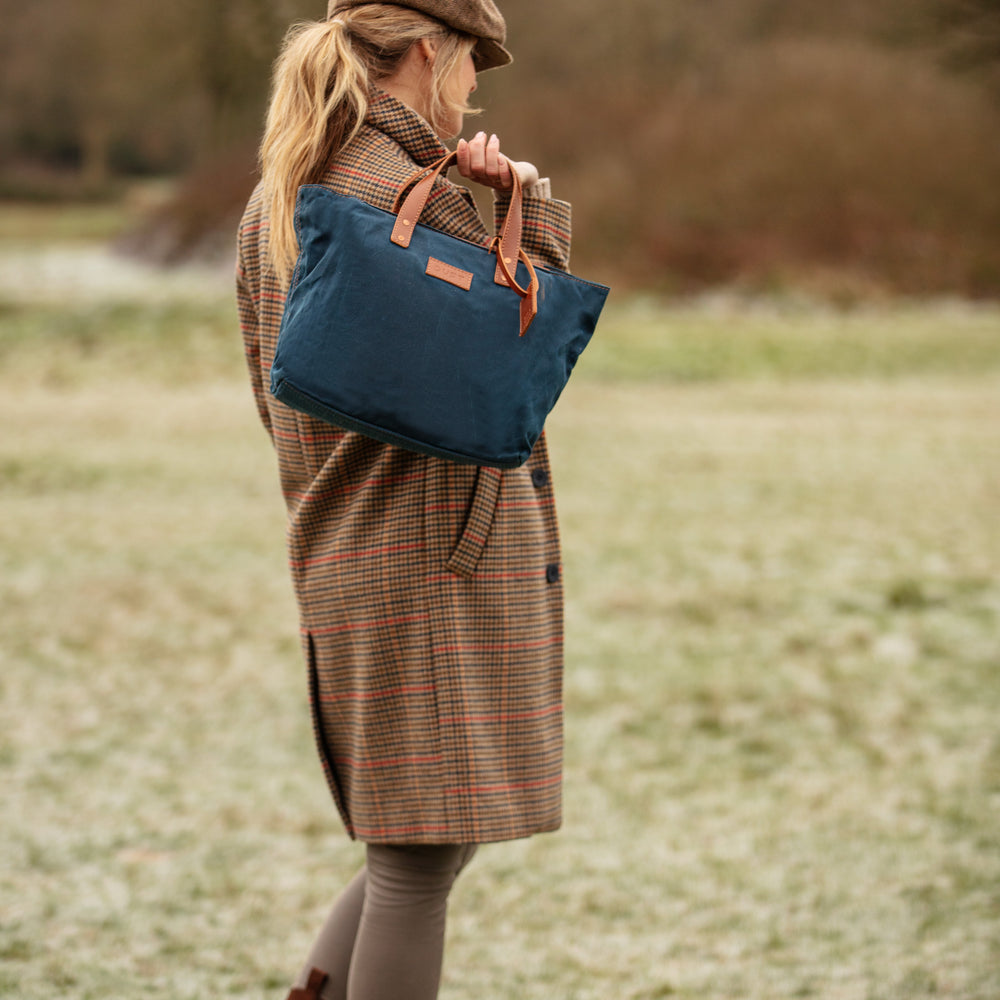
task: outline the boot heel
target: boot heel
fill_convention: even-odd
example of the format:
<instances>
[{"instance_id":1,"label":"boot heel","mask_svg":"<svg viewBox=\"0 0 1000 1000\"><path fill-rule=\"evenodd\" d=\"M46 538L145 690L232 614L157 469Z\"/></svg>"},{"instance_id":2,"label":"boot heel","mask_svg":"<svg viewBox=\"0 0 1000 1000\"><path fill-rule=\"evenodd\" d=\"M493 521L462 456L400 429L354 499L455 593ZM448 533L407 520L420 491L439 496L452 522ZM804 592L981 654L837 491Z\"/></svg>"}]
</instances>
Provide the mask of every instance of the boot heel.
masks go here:
<instances>
[{"instance_id":1,"label":"boot heel","mask_svg":"<svg viewBox=\"0 0 1000 1000\"><path fill-rule=\"evenodd\" d=\"M309 974L307 984L305 988L296 988L292 989L288 996L287 1000L321 1000L320 991L328 978L327 974L313 967Z\"/></svg>"}]
</instances>

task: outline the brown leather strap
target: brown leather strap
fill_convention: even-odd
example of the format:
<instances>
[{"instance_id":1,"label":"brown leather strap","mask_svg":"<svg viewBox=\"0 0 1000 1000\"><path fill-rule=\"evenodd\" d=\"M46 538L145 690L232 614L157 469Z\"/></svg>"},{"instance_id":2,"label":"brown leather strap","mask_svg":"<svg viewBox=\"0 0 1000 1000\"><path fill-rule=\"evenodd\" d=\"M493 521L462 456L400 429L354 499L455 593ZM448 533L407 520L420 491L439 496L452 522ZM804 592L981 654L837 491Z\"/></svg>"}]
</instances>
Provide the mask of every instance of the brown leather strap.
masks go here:
<instances>
[{"instance_id":1,"label":"brown leather strap","mask_svg":"<svg viewBox=\"0 0 1000 1000\"><path fill-rule=\"evenodd\" d=\"M531 261L523 249L519 249L519 258L526 266L529 272L530 279L527 289L522 288L518 283L507 262L500 252L500 238L496 237L491 245L491 252L496 251L498 255L498 266L504 277L502 284L506 284L511 288L521 297L520 318L520 337L526 333L538 311L538 297L539 280L535 269Z\"/></svg>"},{"instance_id":2,"label":"brown leather strap","mask_svg":"<svg viewBox=\"0 0 1000 1000\"><path fill-rule=\"evenodd\" d=\"M306 987L292 989L288 996L287 1000L322 1000L320 991L328 978L327 974L316 968L312 968L309 975Z\"/></svg>"},{"instance_id":3,"label":"brown leather strap","mask_svg":"<svg viewBox=\"0 0 1000 1000\"><path fill-rule=\"evenodd\" d=\"M452 151L434 163L418 171L407 180L396 199L392 210L398 215L391 236L392 242L402 247L409 247L413 232L423 211L437 177L457 160L457 152ZM523 226L522 201L522 185L516 172L512 168L513 184L510 204L500 233L500 251L508 264L513 264L519 257ZM495 280L497 284L508 284L498 259ZM414 184L400 206L401 193Z\"/></svg>"},{"instance_id":4,"label":"brown leather strap","mask_svg":"<svg viewBox=\"0 0 1000 1000\"><path fill-rule=\"evenodd\" d=\"M522 205L523 195L521 181L515 170L511 168L513 183L510 205L501 230L498 254L498 263L495 275L495 283L500 284L508 283L505 279L510 275L501 266L501 259L515 267L521 250L521 242L523 226Z\"/></svg>"},{"instance_id":5,"label":"brown leather strap","mask_svg":"<svg viewBox=\"0 0 1000 1000\"><path fill-rule=\"evenodd\" d=\"M521 298L520 323L520 335L524 335L537 313L538 278L534 268L521 246L523 226L522 202L523 194L520 178L512 168L513 184L510 204L499 235L490 243L490 250L498 255L494 279L496 284L510 286ZM399 247L408 248L414 231L438 176L458 159L454 150L434 163L420 170L409 178L397 196L393 209L397 216L390 240ZM523 261L528 268L531 278L527 289L521 288L515 278L517 260ZM408 188L409 192L404 199L402 195Z\"/></svg>"},{"instance_id":6,"label":"brown leather strap","mask_svg":"<svg viewBox=\"0 0 1000 1000\"><path fill-rule=\"evenodd\" d=\"M457 159L457 152L452 152L429 166L423 168L408 179L398 195L393 209L397 216L391 237L392 242L404 248L409 247L414 229L423 211L437 177ZM417 182L399 207L399 202L402 194L416 179Z\"/></svg>"}]
</instances>

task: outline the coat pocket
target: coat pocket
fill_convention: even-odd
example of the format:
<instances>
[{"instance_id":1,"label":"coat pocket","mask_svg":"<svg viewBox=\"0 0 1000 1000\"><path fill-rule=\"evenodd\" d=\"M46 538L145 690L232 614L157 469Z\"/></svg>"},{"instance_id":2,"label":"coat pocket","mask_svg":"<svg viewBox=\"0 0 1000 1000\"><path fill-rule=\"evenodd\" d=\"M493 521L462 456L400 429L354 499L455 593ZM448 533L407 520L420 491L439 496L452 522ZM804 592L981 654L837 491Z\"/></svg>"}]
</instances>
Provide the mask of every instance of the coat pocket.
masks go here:
<instances>
[{"instance_id":1,"label":"coat pocket","mask_svg":"<svg viewBox=\"0 0 1000 1000\"><path fill-rule=\"evenodd\" d=\"M466 577L474 576L478 563L487 543L494 519L502 480L502 470L480 466L477 475L472 497L461 536L445 565L448 571Z\"/></svg>"}]
</instances>

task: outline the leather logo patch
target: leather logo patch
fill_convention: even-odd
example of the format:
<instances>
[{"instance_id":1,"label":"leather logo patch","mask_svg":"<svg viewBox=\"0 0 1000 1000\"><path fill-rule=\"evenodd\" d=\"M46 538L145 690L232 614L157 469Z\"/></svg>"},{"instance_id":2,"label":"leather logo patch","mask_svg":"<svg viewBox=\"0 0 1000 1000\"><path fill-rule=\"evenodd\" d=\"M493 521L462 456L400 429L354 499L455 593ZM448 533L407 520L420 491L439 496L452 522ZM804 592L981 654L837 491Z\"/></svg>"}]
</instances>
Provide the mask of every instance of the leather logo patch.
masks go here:
<instances>
[{"instance_id":1,"label":"leather logo patch","mask_svg":"<svg viewBox=\"0 0 1000 1000\"><path fill-rule=\"evenodd\" d=\"M428 261L426 274L454 285L466 291L470 290L473 278L473 273L461 269L431 257Z\"/></svg>"}]
</instances>

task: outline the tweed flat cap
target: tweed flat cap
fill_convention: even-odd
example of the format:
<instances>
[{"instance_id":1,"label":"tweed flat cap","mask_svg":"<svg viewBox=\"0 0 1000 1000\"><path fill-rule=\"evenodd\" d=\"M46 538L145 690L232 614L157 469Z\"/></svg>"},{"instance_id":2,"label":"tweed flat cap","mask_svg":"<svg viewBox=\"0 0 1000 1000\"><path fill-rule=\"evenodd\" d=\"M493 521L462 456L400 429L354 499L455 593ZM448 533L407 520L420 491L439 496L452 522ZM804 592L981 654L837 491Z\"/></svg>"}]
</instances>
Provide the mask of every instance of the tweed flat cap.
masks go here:
<instances>
[{"instance_id":1,"label":"tweed flat cap","mask_svg":"<svg viewBox=\"0 0 1000 1000\"><path fill-rule=\"evenodd\" d=\"M407 0L391 5L409 8L436 19L453 29L476 37L478 41L473 55L477 70L481 71L509 64L513 57L504 47L506 36L505 20L493 0ZM378 0L328 0L328 19L346 9L367 5Z\"/></svg>"}]
</instances>

